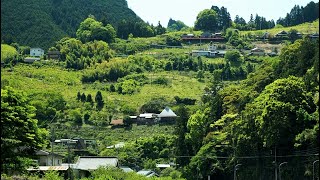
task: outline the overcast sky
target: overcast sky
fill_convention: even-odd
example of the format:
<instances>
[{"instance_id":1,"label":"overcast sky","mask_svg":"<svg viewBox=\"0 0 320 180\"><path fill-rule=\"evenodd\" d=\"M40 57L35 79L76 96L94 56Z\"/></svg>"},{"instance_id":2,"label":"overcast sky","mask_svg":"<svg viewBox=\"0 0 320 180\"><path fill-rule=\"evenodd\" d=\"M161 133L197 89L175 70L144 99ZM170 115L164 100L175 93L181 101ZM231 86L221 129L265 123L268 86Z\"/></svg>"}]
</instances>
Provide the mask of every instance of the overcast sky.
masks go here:
<instances>
[{"instance_id":1,"label":"overcast sky","mask_svg":"<svg viewBox=\"0 0 320 180\"><path fill-rule=\"evenodd\" d=\"M218 6L220 9L223 5L227 9L231 16L231 19L234 20L235 16L238 15L243 18L247 21L250 19L250 14L262 16L269 20L273 19L275 22L281 17L285 17L290 11L295 5L306 6L312 0L264 0L266 1L258 0L192 0L127 0L129 8L133 10L136 14L146 22L157 25L159 20L163 26L167 27L167 24L170 18L176 20L180 20L189 26L194 26L194 23L199 12L205 9L210 9L212 5ZM317 1L313 1L316 3Z\"/></svg>"}]
</instances>

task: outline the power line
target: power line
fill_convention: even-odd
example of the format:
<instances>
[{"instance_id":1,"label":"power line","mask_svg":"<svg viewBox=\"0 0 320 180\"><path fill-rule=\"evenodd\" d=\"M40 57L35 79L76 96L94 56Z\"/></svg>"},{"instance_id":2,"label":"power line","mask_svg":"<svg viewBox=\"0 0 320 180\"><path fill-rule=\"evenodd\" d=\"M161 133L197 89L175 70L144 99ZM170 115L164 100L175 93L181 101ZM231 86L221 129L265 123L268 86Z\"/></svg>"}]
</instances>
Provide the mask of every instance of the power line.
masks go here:
<instances>
[{"instance_id":1,"label":"power line","mask_svg":"<svg viewBox=\"0 0 320 180\"><path fill-rule=\"evenodd\" d=\"M272 158L277 157L282 158L299 157L304 157L315 156L319 156L319 153L315 154L307 154L293 155L295 154L289 155L279 155L275 156L271 155L267 156L240 156L234 158L241 159L248 159L265 158ZM226 159L234 157L235 156L214 156L214 158L221 159ZM196 156L173 156L173 157L190 158L194 157ZM208 156L198 156L196 157L204 158L208 158Z\"/></svg>"}]
</instances>

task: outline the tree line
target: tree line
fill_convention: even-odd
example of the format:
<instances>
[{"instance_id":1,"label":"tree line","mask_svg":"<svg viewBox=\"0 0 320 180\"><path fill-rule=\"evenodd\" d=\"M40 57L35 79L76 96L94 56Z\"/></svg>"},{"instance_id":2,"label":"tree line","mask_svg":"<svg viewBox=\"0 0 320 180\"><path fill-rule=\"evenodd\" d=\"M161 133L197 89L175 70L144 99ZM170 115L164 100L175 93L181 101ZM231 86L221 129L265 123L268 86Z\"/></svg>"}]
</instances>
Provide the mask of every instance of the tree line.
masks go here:
<instances>
[{"instance_id":1,"label":"tree line","mask_svg":"<svg viewBox=\"0 0 320 180\"><path fill-rule=\"evenodd\" d=\"M319 2L315 3L312 1L305 6L305 7L297 5L295 5L291 10L289 14L288 12L284 18L280 18L277 20L277 24L279 24L285 27L293 26L296 25L301 24L305 22L311 22L319 18Z\"/></svg>"}]
</instances>

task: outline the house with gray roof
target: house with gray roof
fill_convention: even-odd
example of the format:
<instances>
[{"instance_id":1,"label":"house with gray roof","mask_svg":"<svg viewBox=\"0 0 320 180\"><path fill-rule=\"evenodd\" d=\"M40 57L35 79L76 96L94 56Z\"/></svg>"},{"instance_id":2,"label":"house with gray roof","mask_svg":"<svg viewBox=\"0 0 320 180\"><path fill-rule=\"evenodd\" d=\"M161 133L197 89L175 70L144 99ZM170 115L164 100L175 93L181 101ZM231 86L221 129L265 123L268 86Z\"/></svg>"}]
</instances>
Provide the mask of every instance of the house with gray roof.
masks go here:
<instances>
[{"instance_id":1,"label":"house with gray roof","mask_svg":"<svg viewBox=\"0 0 320 180\"><path fill-rule=\"evenodd\" d=\"M79 178L82 177L87 177L90 175L91 171L93 171L99 168L100 167L117 167L119 166L119 162L117 157L96 156L95 156L80 156L74 166L74 169L76 174Z\"/></svg>"},{"instance_id":2,"label":"house with gray roof","mask_svg":"<svg viewBox=\"0 0 320 180\"><path fill-rule=\"evenodd\" d=\"M36 156L38 157L38 162L39 166L61 166L62 162L62 159L65 157L63 156L55 153L44 151L45 150L40 150L36 152Z\"/></svg>"},{"instance_id":3,"label":"house with gray roof","mask_svg":"<svg viewBox=\"0 0 320 180\"><path fill-rule=\"evenodd\" d=\"M36 61L40 61L40 58L38 57L26 57L24 60L24 62L28 63L32 63Z\"/></svg>"},{"instance_id":4,"label":"house with gray roof","mask_svg":"<svg viewBox=\"0 0 320 180\"><path fill-rule=\"evenodd\" d=\"M133 172L134 170L127 166L120 166L120 170L121 168L124 172L128 173L126 172Z\"/></svg>"},{"instance_id":5,"label":"house with gray roof","mask_svg":"<svg viewBox=\"0 0 320 180\"><path fill-rule=\"evenodd\" d=\"M142 175L148 177L155 177L153 176L159 177L159 175L155 172L151 170L141 170L137 172L137 174Z\"/></svg>"},{"instance_id":6,"label":"house with gray roof","mask_svg":"<svg viewBox=\"0 0 320 180\"><path fill-rule=\"evenodd\" d=\"M137 118L136 123L137 121L137 125L150 125L155 124L157 116L155 113L142 113L144 114L140 114Z\"/></svg>"},{"instance_id":7,"label":"house with gray roof","mask_svg":"<svg viewBox=\"0 0 320 180\"><path fill-rule=\"evenodd\" d=\"M105 166L118 167L118 159L117 157L113 157L95 156L80 156L77 162L76 163L74 168L80 170L84 170L89 171L98 169L101 166Z\"/></svg>"},{"instance_id":8,"label":"house with gray roof","mask_svg":"<svg viewBox=\"0 0 320 180\"><path fill-rule=\"evenodd\" d=\"M169 107L165 107L165 109L157 116L160 117L177 117L177 116Z\"/></svg>"},{"instance_id":9,"label":"house with gray roof","mask_svg":"<svg viewBox=\"0 0 320 180\"><path fill-rule=\"evenodd\" d=\"M164 107L166 108L158 115L159 123L173 123L175 122L175 118L178 116L168 107Z\"/></svg>"}]
</instances>

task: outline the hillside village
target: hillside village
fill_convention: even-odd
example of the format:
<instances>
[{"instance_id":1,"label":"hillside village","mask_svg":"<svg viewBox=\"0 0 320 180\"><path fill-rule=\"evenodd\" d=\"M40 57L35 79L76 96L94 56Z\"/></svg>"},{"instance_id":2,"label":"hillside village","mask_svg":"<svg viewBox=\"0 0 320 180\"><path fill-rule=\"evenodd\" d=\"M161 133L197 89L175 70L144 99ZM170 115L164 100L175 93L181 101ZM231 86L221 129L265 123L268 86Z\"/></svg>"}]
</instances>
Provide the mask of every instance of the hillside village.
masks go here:
<instances>
[{"instance_id":1,"label":"hillside village","mask_svg":"<svg viewBox=\"0 0 320 180\"><path fill-rule=\"evenodd\" d=\"M122 166L121 161L115 156L98 156L94 155L88 151L88 147L97 147L97 143L95 139L84 139L75 137L71 139L61 139L55 140L50 144L53 146L59 147L59 154L53 151L38 150L35 155L35 161L37 165L26 169L30 172L46 173L49 170L53 170L59 172L59 174L66 178L70 176L69 172L72 171L74 178L78 179L90 176L90 172L96 170L101 166L108 166L122 169L125 172L136 172L141 175L148 177L159 176L159 174L153 170L148 170L135 167L133 168L126 166ZM134 124L151 126L164 124L175 125L177 116L168 106L159 114L150 112L146 112L138 115L131 115L121 119L112 119L109 124L109 128L128 128ZM191 34L181 36L181 40L187 42L186 44L190 44L191 39L195 43L199 40L203 44L208 46L204 49L194 49L188 54L193 57L224 58L226 52L234 50L232 49L218 49L218 46L222 47L224 39L221 35L221 33L217 33L211 37L207 37L207 33L203 33L200 37L195 37ZM59 60L61 56L60 51L48 51L46 54L42 48L30 48L30 55L24 59L24 63L33 63L37 61ZM242 56L278 56L280 52L275 52L274 48L266 54L266 49L256 47L249 50L241 50ZM175 162L168 162L168 164L156 164L156 168L163 169L175 166ZM288 35L284 30L275 35L276 40L283 39L287 39ZM107 147L109 149L114 149L123 148L125 145L124 141ZM79 157L74 161L71 161L69 156L70 150ZM304 36L314 40L320 37L316 32L315 34L305 35ZM268 43L269 38L265 38L265 33L263 37L256 37L258 42L263 38L262 44ZM302 34L296 37L298 38L302 38ZM210 40L210 43L206 44L206 40Z\"/></svg>"},{"instance_id":2,"label":"hillside village","mask_svg":"<svg viewBox=\"0 0 320 180\"><path fill-rule=\"evenodd\" d=\"M54 26L58 33L51 39L59 37L56 41L48 43L34 41L23 44L25 36L13 37L6 28L1 45L1 113L3 128L2 138L3 157L1 161L1 179L38 179L128 179L182 180L187 179L279 179L309 179L319 177L319 113L319 21L318 17L301 22L293 15L300 6L293 7L291 22L286 17L275 23L257 15L255 21L243 22L238 16L233 22L226 8L214 6L199 13L194 27L188 27L181 22L170 19L167 27L150 25L135 17L127 17L121 20L103 18L90 14L79 23L76 30L73 24L66 25L53 10L50 16L59 24ZM215 25L210 26L214 22L198 23L206 12L216 18ZM112 1L117 8L127 12L127 5ZM318 3L309 2L305 9L317 7ZM94 7L100 3L78 2ZM56 8L61 8L59 3L70 3L63 0L56 3ZM68 32L73 35L61 37ZM80 12L88 11L85 6ZM65 33L63 27L68 27Z\"/></svg>"}]
</instances>

